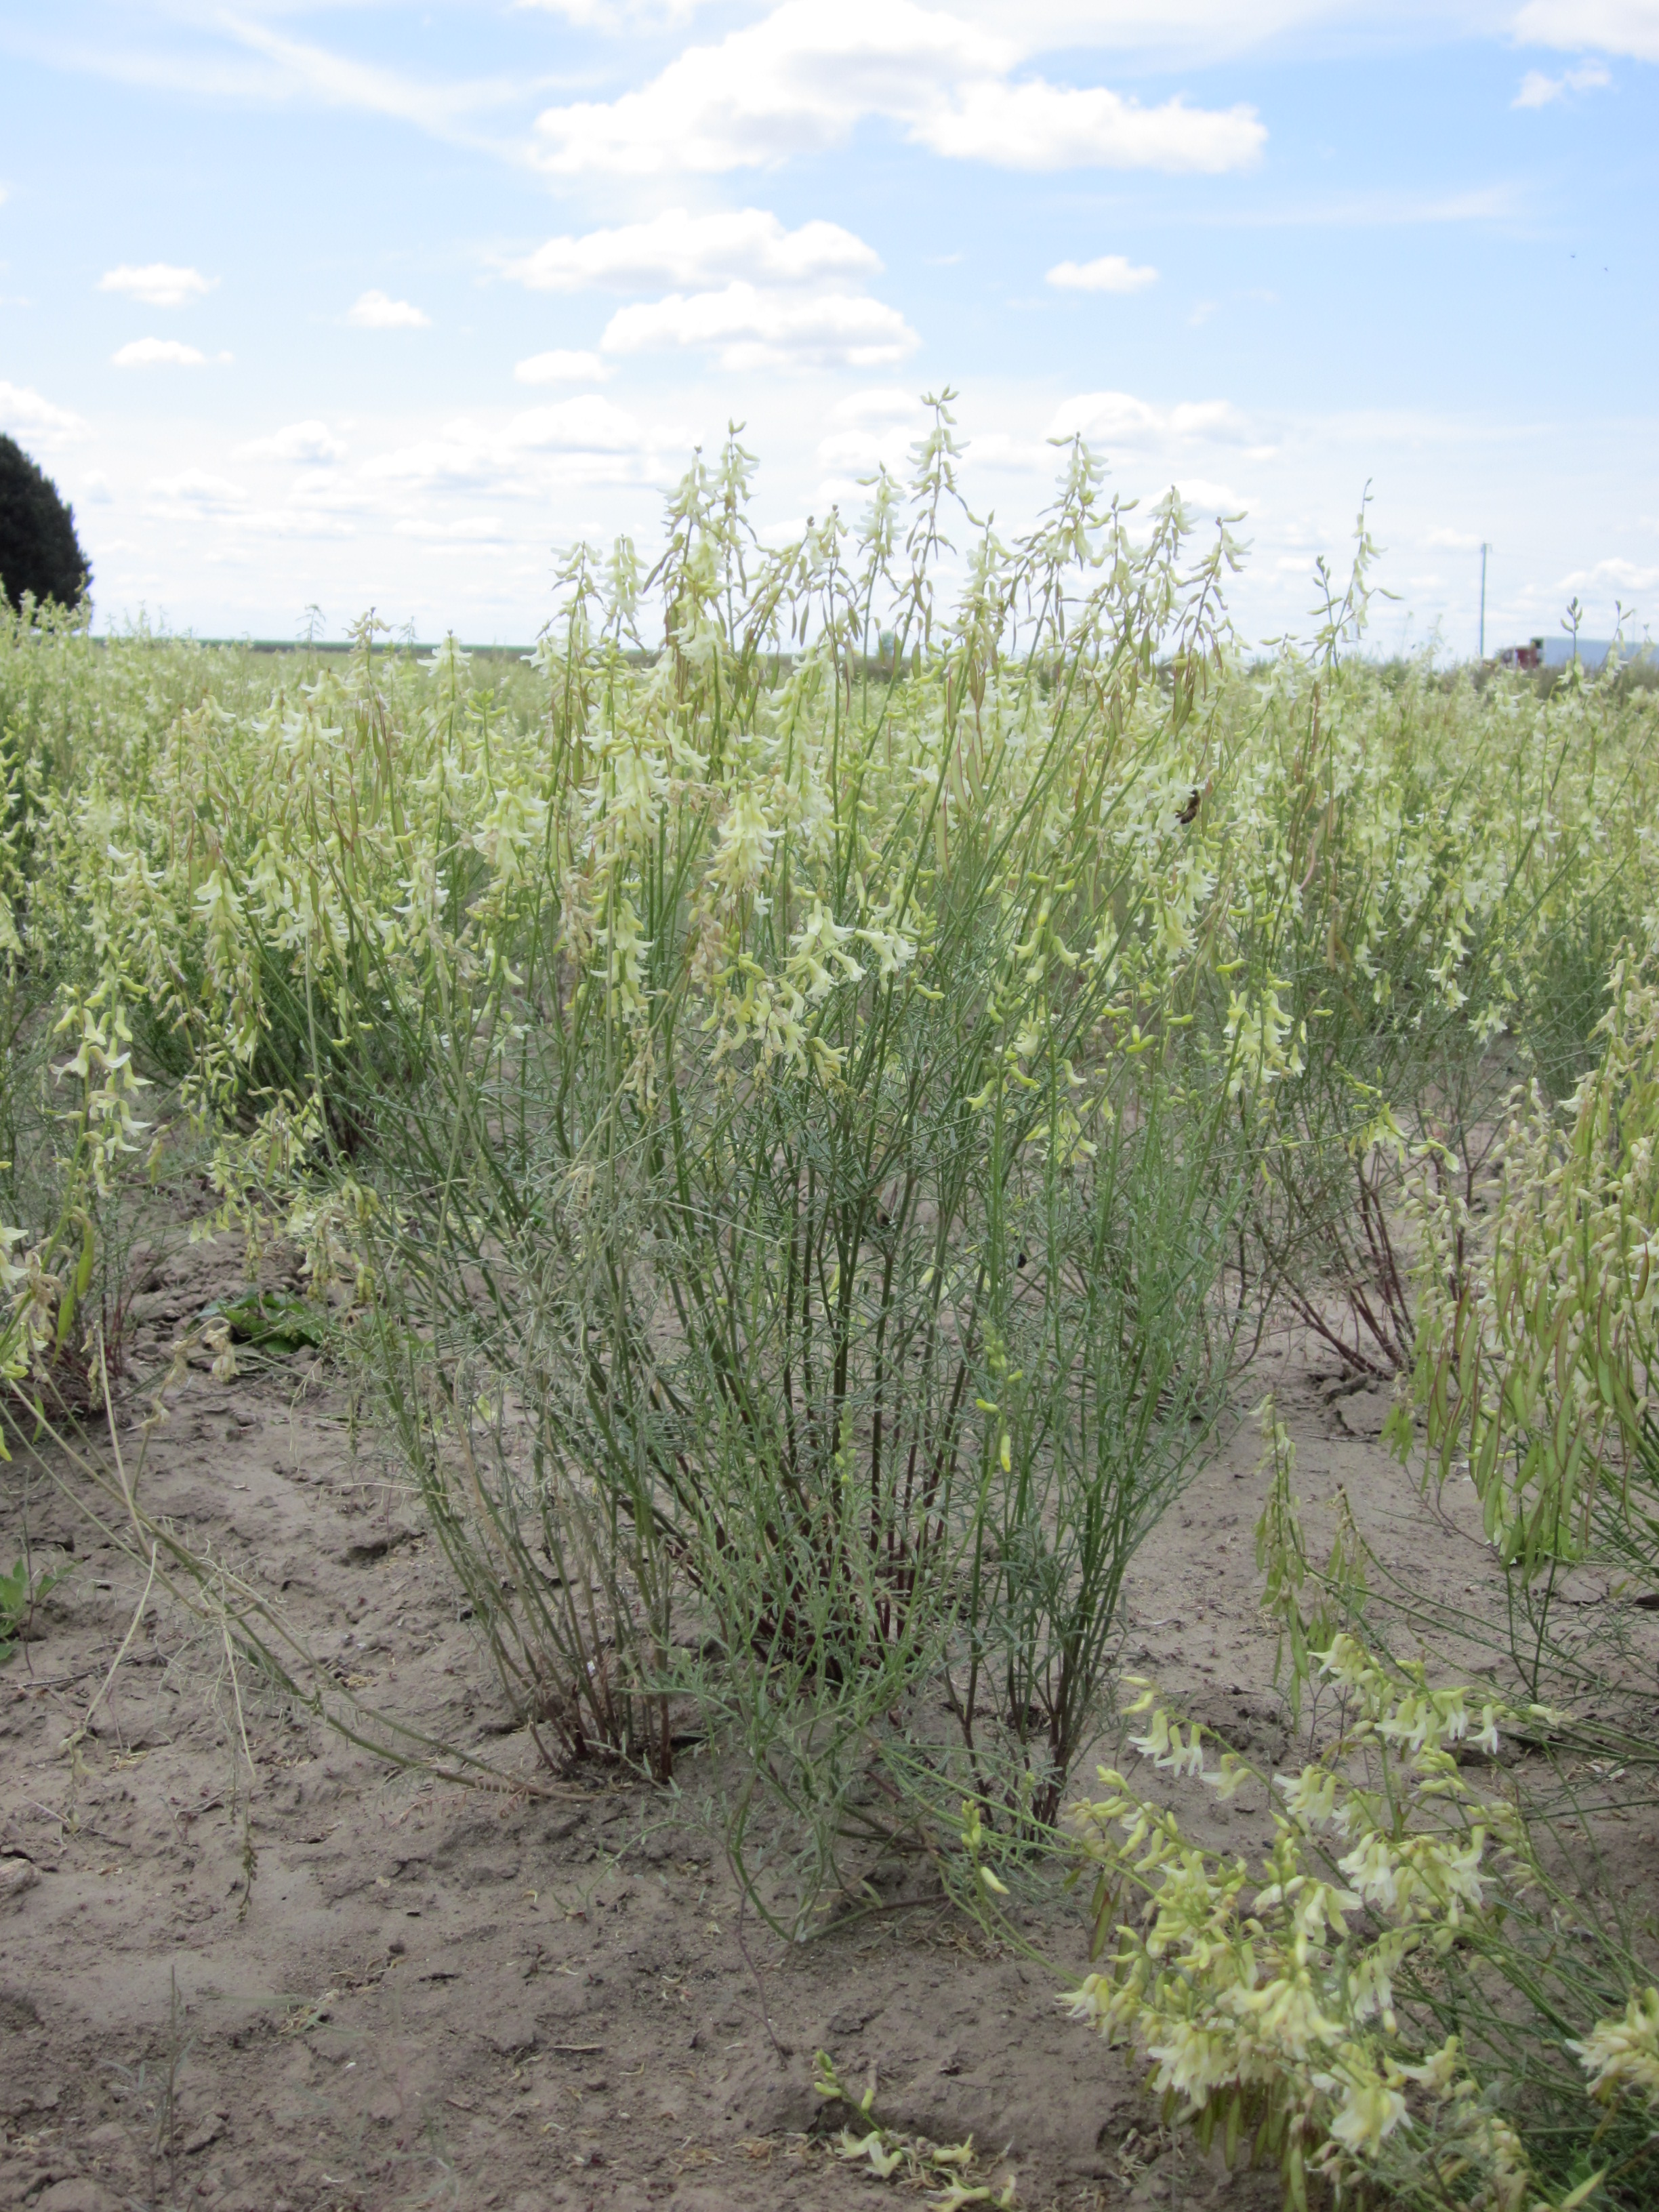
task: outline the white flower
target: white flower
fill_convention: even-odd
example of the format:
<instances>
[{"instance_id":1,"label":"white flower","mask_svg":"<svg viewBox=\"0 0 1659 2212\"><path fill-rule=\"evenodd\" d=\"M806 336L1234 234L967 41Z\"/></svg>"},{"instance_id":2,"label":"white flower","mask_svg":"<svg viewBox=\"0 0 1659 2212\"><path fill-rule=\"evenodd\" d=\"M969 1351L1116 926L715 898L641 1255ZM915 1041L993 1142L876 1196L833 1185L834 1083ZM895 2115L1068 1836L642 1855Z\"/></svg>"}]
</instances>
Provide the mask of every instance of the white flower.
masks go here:
<instances>
[{"instance_id":1,"label":"white flower","mask_svg":"<svg viewBox=\"0 0 1659 2212\"><path fill-rule=\"evenodd\" d=\"M1626 2087L1640 2092L1650 2102L1659 2106L1659 1988L1650 1987L1644 1994L1632 1996L1623 2017L1599 2021L1584 2040L1568 2043L1589 2076L1590 2093L1600 2095Z\"/></svg>"},{"instance_id":2,"label":"white flower","mask_svg":"<svg viewBox=\"0 0 1659 2212\"><path fill-rule=\"evenodd\" d=\"M1353 2154L1375 2153L1387 2136L1407 2117L1405 2096L1368 2069L1360 2078L1344 2081L1342 2104L1330 2124L1329 2133Z\"/></svg>"}]
</instances>

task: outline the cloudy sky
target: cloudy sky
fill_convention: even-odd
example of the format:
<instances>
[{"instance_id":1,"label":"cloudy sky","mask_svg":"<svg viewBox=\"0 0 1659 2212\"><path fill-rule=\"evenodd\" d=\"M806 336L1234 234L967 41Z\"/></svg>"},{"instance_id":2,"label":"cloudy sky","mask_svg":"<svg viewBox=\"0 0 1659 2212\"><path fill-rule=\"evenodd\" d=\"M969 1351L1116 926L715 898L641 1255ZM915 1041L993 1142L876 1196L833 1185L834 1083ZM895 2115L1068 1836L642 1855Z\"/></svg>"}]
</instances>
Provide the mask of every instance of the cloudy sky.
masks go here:
<instances>
[{"instance_id":1,"label":"cloudy sky","mask_svg":"<svg viewBox=\"0 0 1659 2212\"><path fill-rule=\"evenodd\" d=\"M735 418L760 458L759 519L769 534L863 499L859 482L880 459L902 467L925 391L955 386L970 499L1008 532L1029 521L1053 479L1055 437L1084 429L1127 497L1178 484L1200 511L1243 511L1253 557L1234 604L1249 635L1304 626L1314 558L1344 552L1366 482L1394 600L1377 613L1376 642L1474 650L1481 541L1490 543L1487 646L1555 626L1574 593L1600 636L1620 599L1659 629L1659 0L829 0L747 6L625 0L61 0L0 11L0 419L76 501L102 627L149 616L210 635L292 636L314 603L335 635L368 605L422 634L524 642L545 618L558 549L624 527L653 539L663 489Z\"/></svg>"}]
</instances>

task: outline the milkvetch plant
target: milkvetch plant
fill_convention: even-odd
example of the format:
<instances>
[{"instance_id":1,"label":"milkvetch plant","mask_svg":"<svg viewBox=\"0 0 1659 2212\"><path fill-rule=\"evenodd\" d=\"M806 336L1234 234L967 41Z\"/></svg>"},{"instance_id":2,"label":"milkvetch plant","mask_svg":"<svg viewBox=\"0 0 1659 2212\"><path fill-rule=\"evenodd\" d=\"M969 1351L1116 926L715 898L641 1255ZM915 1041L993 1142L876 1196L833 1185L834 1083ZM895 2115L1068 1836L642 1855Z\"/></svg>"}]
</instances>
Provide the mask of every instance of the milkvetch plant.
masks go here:
<instances>
[{"instance_id":1,"label":"milkvetch plant","mask_svg":"<svg viewBox=\"0 0 1659 2212\"><path fill-rule=\"evenodd\" d=\"M1229 542L1194 561L1173 502L1138 548L1077 455L1049 521L1012 550L981 535L963 601L941 614L927 568L952 452L942 430L911 489L911 574L896 584L891 487L851 544L837 522L776 556L748 534L742 449L689 477L670 509L665 650L645 665L629 652L632 560L573 564L567 616L544 647L553 747L538 923L479 990L446 975L433 996L464 1012L404 1111L377 1103L384 1318L371 1338L389 1404L515 1692L568 1748L611 1743L667 1764L675 1694L741 1719L759 1771L808 1820L812 1892L831 1875L834 1830L874 1730L924 1686L942 1687L957 1752L991 1800L1048 1819L1097 1704L1123 1571L1136 1544L1194 1462L1219 1401L1227 1329L1208 1304L1242 1171L1224 1113L1227 1040L1194 1040L1176 995L1197 952L1209 872L1189 865L1190 794L1212 738L1204 689L1225 642L1217 592ZM719 1669L696 1680L678 1656L713 1633ZM1172 690L1154 678L1155 646L1181 662ZM869 649L886 616L898 634L887 663Z\"/></svg>"}]
</instances>

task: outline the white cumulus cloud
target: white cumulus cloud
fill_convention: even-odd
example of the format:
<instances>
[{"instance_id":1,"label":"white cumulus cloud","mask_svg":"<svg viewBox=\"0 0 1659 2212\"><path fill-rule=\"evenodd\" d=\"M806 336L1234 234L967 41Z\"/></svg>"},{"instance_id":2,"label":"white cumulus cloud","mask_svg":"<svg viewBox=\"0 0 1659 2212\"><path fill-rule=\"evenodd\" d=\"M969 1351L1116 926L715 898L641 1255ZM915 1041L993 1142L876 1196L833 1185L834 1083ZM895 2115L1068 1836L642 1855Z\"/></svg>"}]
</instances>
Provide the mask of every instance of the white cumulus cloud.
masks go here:
<instances>
[{"instance_id":1,"label":"white cumulus cloud","mask_svg":"<svg viewBox=\"0 0 1659 2212\"><path fill-rule=\"evenodd\" d=\"M1146 447L1203 441L1241 443L1249 435L1245 420L1231 403L1218 400L1181 403L1164 409L1123 392L1105 392L1075 396L1062 404L1051 421L1048 435L1060 439L1079 434L1093 445Z\"/></svg>"},{"instance_id":2,"label":"white cumulus cloud","mask_svg":"<svg viewBox=\"0 0 1659 2212\"><path fill-rule=\"evenodd\" d=\"M1365 15L1349 0L1255 0L1246 8L1237 0L947 0L952 13L963 21L1018 40L1024 50L1097 48L1153 54L1182 64L1208 63L1255 48L1304 27L1346 24ZM641 26L655 32L693 17L708 0L514 0L514 5L561 15L574 24L620 33ZM1462 15L1485 28L1492 11L1475 9L1468 0L1439 0L1432 13L1440 19ZM1417 0L1414 12L1426 16L1432 11Z\"/></svg>"},{"instance_id":3,"label":"white cumulus cloud","mask_svg":"<svg viewBox=\"0 0 1659 2212\"><path fill-rule=\"evenodd\" d=\"M429 317L410 301L392 299L384 290L372 289L363 291L347 313L344 320L352 327L372 330L429 328Z\"/></svg>"},{"instance_id":4,"label":"white cumulus cloud","mask_svg":"<svg viewBox=\"0 0 1659 2212\"><path fill-rule=\"evenodd\" d=\"M1046 283L1060 289L1127 294L1143 289L1158 282L1158 270L1149 265L1134 265L1123 255L1110 254L1081 264L1066 259L1047 270Z\"/></svg>"},{"instance_id":5,"label":"white cumulus cloud","mask_svg":"<svg viewBox=\"0 0 1659 2212\"><path fill-rule=\"evenodd\" d=\"M919 396L905 386L872 386L847 395L830 407L828 419L831 423L860 428L872 427L884 428L924 424L929 418L928 410Z\"/></svg>"},{"instance_id":6,"label":"white cumulus cloud","mask_svg":"<svg viewBox=\"0 0 1659 2212\"><path fill-rule=\"evenodd\" d=\"M139 265L122 264L106 272L99 282L98 289L126 296L154 308L167 308L185 306L212 291L216 283L193 268L162 263Z\"/></svg>"},{"instance_id":7,"label":"white cumulus cloud","mask_svg":"<svg viewBox=\"0 0 1659 2212\"><path fill-rule=\"evenodd\" d=\"M1560 579L1558 589L1577 592L1589 588L1609 588L1620 592L1626 591L1651 592L1659 582L1659 566L1640 564L1620 556L1604 559L1590 568L1573 570Z\"/></svg>"},{"instance_id":8,"label":"white cumulus cloud","mask_svg":"<svg viewBox=\"0 0 1659 2212\"><path fill-rule=\"evenodd\" d=\"M830 293L800 295L734 282L722 289L634 304L617 312L600 339L605 351L623 353L665 347L703 348L714 353L723 367L738 370L777 365L867 368L897 362L921 342L897 310L866 295Z\"/></svg>"},{"instance_id":9,"label":"white cumulus cloud","mask_svg":"<svg viewBox=\"0 0 1659 2212\"><path fill-rule=\"evenodd\" d=\"M79 416L51 402L33 389L0 380L0 428L26 447L55 451L85 436L88 426Z\"/></svg>"},{"instance_id":10,"label":"white cumulus cloud","mask_svg":"<svg viewBox=\"0 0 1659 2212\"><path fill-rule=\"evenodd\" d=\"M1105 88L1071 88L1012 76L1021 54L1015 43L913 0L787 0L767 16L712 45L689 46L645 87L608 102L578 102L549 108L538 119L540 163L557 174L591 172L645 175L678 169L709 173L775 162L837 146L867 117L897 123L913 141L944 155L1037 170L1085 165L1215 173L1245 166L1258 155L1267 133L1250 109L1194 110L1177 99L1149 109Z\"/></svg>"},{"instance_id":11,"label":"white cumulus cloud","mask_svg":"<svg viewBox=\"0 0 1659 2212\"><path fill-rule=\"evenodd\" d=\"M1045 440L1035 440L1005 431L993 430L975 434L966 441L966 457L976 467L1012 473L1055 472L1057 458L1054 447Z\"/></svg>"},{"instance_id":12,"label":"white cumulus cloud","mask_svg":"<svg viewBox=\"0 0 1659 2212\"><path fill-rule=\"evenodd\" d=\"M1048 170L1082 166L1217 173L1246 166L1256 157L1267 134L1252 112L1240 106L1225 111L1193 110L1178 98L1149 110L1106 88L1072 88L1038 80L1010 83L986 80L963 88L956 101L916 117L910 136L939 155L1029 170Z\"/></svg>"},{"instance_id":13,"label":"white cumulus cloud","mask_svg":"<svg viewBox=\"0 0 1659 2212\"><path fill-rule=\"evenodd\" d=\"M1537 70L1528 71L1511 105L1516 109L1540 108L1571 92L1581 92L1604 88L1612 82L1610 72L1600 63L1592 61L1566 71L1560 78L1553 78Z\"/></svg>"},{"instance_id":14,"label":"white cumulus cloud","mask_svg":"<svg viewBox=\"0 0 1659 2212\"><path fill-rule=\"evenodd\" d=\"M1182 66L1210 63L1284 38L1285 33L1315 26L1338 28L1382 15L1382 9L1356 7L1351 0L951 0L963 17L1016 37L1028 51L1059 48L1104 48L1152 55ZM1436 0L1431 9L1419 0L1395 1L1387 18L1396 22L1403 14L1443 21L1478 15L1468 0Z\"/></svg>"},{"instance_id":15,"label":"white cumulus cloud","mask_svg":"<svg viewBox=\"0 0 1659 2212\"><path fill-rule=\"evenodd\" d=\"M640 26L659 33L666 24L680 23L693 15L706 0L511 0L514 7L557 15L576 27L617 33Z\"/></svg>"},{"instance_id":16,"label":"white cumulus cloud","mask_svg":"<svg viewBox=\"0 0 1659 2212\"><path fill-rule=\"evenodd\" d=\"M624 454L640 452L659 441L661 434L649 433L629 411L598 395L584 395L541 408L529 410L514 418L507 431L509 442L520 450L546 453ZM670 439L683 439L683 433L671 432Z\"/></svg>"},{"instance_id":17,"label":"white cumulus cloud","mask_svg":"<svg viewBox=\"0 0 1659 2212\"><path fill-rule=\"evenodd\" d=\"M406 493L443 489L490 492L502 497L539 498L551 483L659 483L678 473L678 459L695 441L694 433L676 425L643 424L633 414L597 394L586 394L523 411L500 427L459 418L431 436L377 456L364 465L361 478L371 489Z\"/></svg>"},{"instance_id":18,"label":"white cumulus cloud","mask_svg":"<svg viewBox=\"0 0 1659 2212\"><path fill-rule=\"evenodd\" d=\"M1528 0L1514 19L1511 28L1519 41L1571 51L1596 50L1650 61L1659 60L1659 0Z\"/></svg>"},{"instance_id":19,"label":"white cumulus cloud","mask_svg":"<svg viewBox=\"0 0 1659 2212\"><path fill-rule=\"evenodd\" d=\"M611 372L598 355L592 351L554 349L534 355L516 363L514 373L516 380L529 385L593 382L604 381Z\"/></svg>"},{"instance_id":20,"label":"white cumulus cloud","mask_svg":"<svg viewBox=\"0 0 1659 2212\"><path fill-rule=\"evenodd\" d=\"M411 520L405 526L410 536L443 545L457 542L477 544L503 544L509 542L509 535L500 518L484 515Z\"/></svg>"},{"instance_id":21,"label":"white cumulus cloud","mask_svg":"<svg viewBox=\"0 0 1659 2212\"><path fill-rule=\"evenodd\" d=\"M249 503L245 488L206 471L191 468L174 477L153 479L148 488L148 503L152 512L168 519L202 520L236 514Z\"/></svg>"},{"instance_id":22,"label":"white cumulus cloud","mask_svg":"<svg viewBox=\"0 0 1659 2212\"><path fill-rule=\"evenodd\" d=\"M1177 477L1175 486L1187 506L1205 510L1218 516L1223 514L1236 515L1249 505L1249 501L1224 483L1200 477L1182 474Z\"/></svg>"},{"instance_id":23,"label":"white cumulus cloud","mask_svg":"<svg viewBox=\"0 0 1659 2212\"><path fill-rule=\"evenodd\" d=\"M336 541L354 538L357 533L356 525L344 516L301 504L290 504L279 508L253 512L236 517L240 535L289 540Z\"/></svg>"},{"instance_id":24,"label":"white cumulus cloud","mask_svg":"<svg viewBox=\"0 0 1659 2212\"><path fill-rule=\"evenodd\" d=\"M236 449L240 455L251 458L267 459L311 466L325 466L343 459L349 448L321 420L310 419L287 425L265 436L246 441Z\"/></svg>"},{"instance_id":25,"label":"white cumulus cloud","mask_svg":"<svg viewBox=\"0 0 1659 2212\"><path fill-rule=\"evenodd\" d=\"M832 489L851 490L854 481L884 465L894 476L903 473L913 443L923 434L929 417L919 398L903 386L869 386L836 403L828 412L829 429L816 448L818 463L838 480Z\"/></svg>"},{"instance_id":26,"label":"white cumulus cloud","mask_svg":"<svg viewBox=\"0 0 1659 2212\"><path fill-rule=\"evenodd\" d=\"M178 340L147 337L129 342L111 356L114 366L125 368L170 365L185 367L201 367L207 358L198 349Z\"/></svg>"},{"instance_id":27,"label":"white cumulus cloud","mask_svg":"<svg viewBox=\"0 0 1659 2212\"><path fill-rule=\"evenodd\" d=\"M506 264L506 273L532 289L571 291L596 286L635 292L663 287L685 290L739 279L766 284L802 283L836 278L859 279L880 270L879 258L867 244L835 222L812 220L792 232L771 212L752 208L696 215L675 207L648 221L550 240L527 257Z\"/></svg>"}]
</instances>

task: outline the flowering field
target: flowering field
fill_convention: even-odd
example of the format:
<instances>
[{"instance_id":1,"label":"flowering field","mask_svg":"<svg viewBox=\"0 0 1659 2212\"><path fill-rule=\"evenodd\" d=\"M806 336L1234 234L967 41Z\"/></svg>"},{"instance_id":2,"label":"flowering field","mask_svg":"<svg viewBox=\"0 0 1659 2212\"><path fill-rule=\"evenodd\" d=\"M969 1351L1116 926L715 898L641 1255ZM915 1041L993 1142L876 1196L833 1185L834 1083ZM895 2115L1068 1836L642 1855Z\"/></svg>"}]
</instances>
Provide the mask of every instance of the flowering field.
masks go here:
<instances>
[{"instance_id":1,"label":"flowering field","mask_svg":"<svg viewBox=\"0 0 1659 2212\"><path fill-rule=\"evenodd\" d=\"M1558 684L1364 659L1366 537L1301 641L1247 655L1224 610L1238 546L1181 511L1120 512L1079 447L1038 529L1009 545L959 507L944 411L908 483L776 550L753 536L741 448L687 477L648 575L630 545L570 560L552 623L525 665L398 649L367 619L349 654L266 657L27 615L0 632L7 1430L15 1462L170 1388L130 1351L131 1253L185 1189L193 1236L240 1238L250 1285L178 1343L170 1382L202 1351L221 1375L319 1342L406 1474L536 1757L517 1784L609 1763L671 1790L688 1739L725 1747L719 1817L753 1910L792 1942L854 1893L849 1838L919 1839L947 1891L1011 1941L1020 1892L1060 1861L1094 1874L1097 1966L1069 2002L1148 2056L1167 2113L1310 2188L1512 2209L1651 2202L1659 2047L1650 1933L1602 1915L1548 1842L1567 1792L1650 1813L1655 1729L1626 1665L1655 1580L1653 1137L1659 907L1659 696L1616 674ZM1395 1393L1390 1434L1443 1486L1473 1480L1510 1601L1477 1692L1443 1662L1468 1625L1431 1619L1350 1529L1327 1568L1310 1565L1272 1405L1261 1556L1294 1755L1265 1775L1121 1676L1124 1583L1138 1549L1261 1389L1263 1346L1286 1341ZM270 1591L225 1581L118 1476L109 1476L139 1554L267 1676L389 1756L483 1777L488 1763L339 1688L286 1633ZM1196 1846L1156 1785L1159 1774L1267 1795L1278 1838L1265 1865ZM1595 1563L1609 1571L1595 1638L1564 1630L1554 1583ZM845 2143L878 2173L921 2170L865 2105ZM301 1296L260 1290L274 1252L299 1255Z\"/></svg>"}]
</instances>

